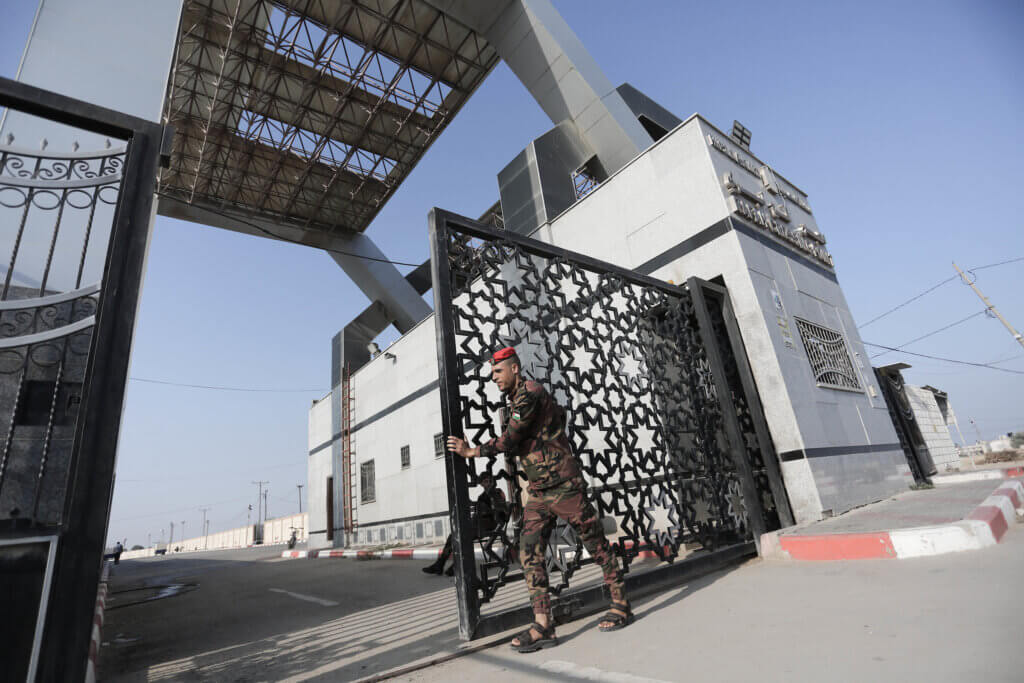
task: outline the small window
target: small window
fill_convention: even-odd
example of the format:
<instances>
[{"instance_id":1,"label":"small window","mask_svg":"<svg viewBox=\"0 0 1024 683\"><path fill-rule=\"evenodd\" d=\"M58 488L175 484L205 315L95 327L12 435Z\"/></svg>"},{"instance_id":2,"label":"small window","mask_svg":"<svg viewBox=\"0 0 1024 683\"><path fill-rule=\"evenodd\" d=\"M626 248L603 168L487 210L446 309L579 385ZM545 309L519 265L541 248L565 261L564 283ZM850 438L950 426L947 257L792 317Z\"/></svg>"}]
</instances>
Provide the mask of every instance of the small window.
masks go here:
<instances>
[{"instance_id":1,"label":"small window","mask_svg":"<svg viewBox=\"0 0 1024 683\"><path fill-rule=\"evenodd\" d=\"M371 460L360 464L360 499L361 503L371 503L375 501L375 474L374 461Z\"/></svg>"},{"instance_id":2,"label":"small window","mask_svg":"<svg viewBox=\"0 0 1024 683\"><path fill-rule=\"evenodd\" d=\"M411 463L410 458L410 447L407 445L402 447L400 452L401 464L401 468L405 469L409 468Z\"/></svg>"},{"instance_id":3,"label":"small window","mask_svg":"<svg viewBox=\"0 0 1024 683\"><path fill-rule=\"evenodd\" d=\"M841 333L823 326L795 317L795 319L817 386L843 390L862 392L861 384L852 362L846 342Z\"/></svg>"},{"instance_id":4,"label":"small window","mask_svg":"<svg viewBox=\"0 0 1024 683\"><path fill-rule=\"evenodd\" d=\"M433 439L434 443L434 452L435 458L441 458L445 455L444 441L444 437L442 433L439 433L434 435Z\"/></svg>"}]
</instances>

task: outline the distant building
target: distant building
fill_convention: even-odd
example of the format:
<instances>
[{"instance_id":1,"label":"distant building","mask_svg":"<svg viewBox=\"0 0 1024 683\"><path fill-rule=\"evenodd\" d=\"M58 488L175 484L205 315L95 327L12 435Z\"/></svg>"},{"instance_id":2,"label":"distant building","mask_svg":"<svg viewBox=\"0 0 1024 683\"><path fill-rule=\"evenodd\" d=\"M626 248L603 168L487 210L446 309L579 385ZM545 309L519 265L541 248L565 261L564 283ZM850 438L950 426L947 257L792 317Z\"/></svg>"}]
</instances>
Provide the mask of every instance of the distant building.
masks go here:
<instances>
[{"instance_id":1,"label":"distant building","mask_svg":"<svg viewBox=\"0 0 1024 683\"><path fill-rule=\"evenodd\" d=\"M985 452L989 453L993 453L1010 450L1014 450L1012 444L1011 435L1007 434L996 439L989 441L985 444Z\"/></svg>"}]
</instances>

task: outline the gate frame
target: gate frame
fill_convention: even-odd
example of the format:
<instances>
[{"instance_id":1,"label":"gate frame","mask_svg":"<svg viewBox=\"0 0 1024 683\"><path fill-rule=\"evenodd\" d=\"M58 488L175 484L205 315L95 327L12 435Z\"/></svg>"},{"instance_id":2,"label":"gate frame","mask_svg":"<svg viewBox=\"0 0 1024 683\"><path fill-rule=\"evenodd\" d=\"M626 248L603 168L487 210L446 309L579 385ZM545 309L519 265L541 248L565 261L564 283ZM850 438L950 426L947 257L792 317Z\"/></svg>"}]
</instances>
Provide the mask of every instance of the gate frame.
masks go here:
<instances>
[{"instance_id":1,"label":"gate frame","mask_svg":"<svg viewBox=\"0 0 1024 683\"><path fill-rule=\"evenodd\" d=\"M745 392L754 391L751 410L773 492L777 489L785 490L753 380L725 288L692 277L685 285L676 285L513 232L497 229L457 214L435 207L428 213L431 266L435 305L435 332L439 370L439 386L443 434L465 438L459 408L458 377L461 371L457 358L452 307L451 273L448 258L448 235L452 227L462 234L487 240L511 242L528 253L545 258L564 258L598 273L613 274L631 282L660 290L674 297L687 290L693 295L701 336L712 371L730 453L746 500L760 501L742 440L742 434L707 310L707 301L700 291L703 286L722 294L723 312ZM465 641L494 634L531 620L533 612L530 605L508 610L481 619L470 517L467 459L446 454L446 476L453 543L460 637ZM627 586L633 596L649 594L758 554L761 534L766 531L763 510L757 506L755 515L749 509L747 520L753 539L636 575L624 577ZM604 610L611 596L604 584L564 594L551 600L555 619L569 615L582 616ZM784 514L792 519L787 496L775 501L781 520Z\"/></svg>"},{"instance_id":2,"label":"gate frame","mask_svg":"<svg viewBox=\"0 0 1024 683\"><path fill-rule=\"evenodd\" d=\"M87 365L81 407L77 417L62 518L52 577L39 656L38 680L85 680L96 601L112 498L118 439L133 336L153 212L158 164L166 166L170 156L173 128L6 78L0 77L0 106L93 133L125 140L126 148L121 184L113 218Z\"/></svg>"}]
</instances>

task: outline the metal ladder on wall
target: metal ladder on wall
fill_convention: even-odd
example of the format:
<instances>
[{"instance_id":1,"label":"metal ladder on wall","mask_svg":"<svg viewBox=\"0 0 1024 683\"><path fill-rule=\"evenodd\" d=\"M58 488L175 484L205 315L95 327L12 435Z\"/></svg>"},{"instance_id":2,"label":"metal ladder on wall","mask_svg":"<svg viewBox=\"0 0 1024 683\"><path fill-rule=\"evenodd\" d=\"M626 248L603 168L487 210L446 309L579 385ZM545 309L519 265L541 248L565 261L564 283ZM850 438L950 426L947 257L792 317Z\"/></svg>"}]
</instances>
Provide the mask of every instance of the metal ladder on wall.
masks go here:
<instances>
[{"instance_id":1,"label":"metal ladder on wall","mask_svg":"<svg viewBox=\"0 0 1024 683\"><path fill-rule=\"evenodd\" d=\"M354 395L351 378L350 367L347 363L344 368L342 388L342 404L341 408L342 422L342 474L343 524L345 535L345 546L351 545L358 525L358 509L355 504L356 486L356 474L354 464L354 439L352 431L354 408Z\"/></svg>"}]
</instances>

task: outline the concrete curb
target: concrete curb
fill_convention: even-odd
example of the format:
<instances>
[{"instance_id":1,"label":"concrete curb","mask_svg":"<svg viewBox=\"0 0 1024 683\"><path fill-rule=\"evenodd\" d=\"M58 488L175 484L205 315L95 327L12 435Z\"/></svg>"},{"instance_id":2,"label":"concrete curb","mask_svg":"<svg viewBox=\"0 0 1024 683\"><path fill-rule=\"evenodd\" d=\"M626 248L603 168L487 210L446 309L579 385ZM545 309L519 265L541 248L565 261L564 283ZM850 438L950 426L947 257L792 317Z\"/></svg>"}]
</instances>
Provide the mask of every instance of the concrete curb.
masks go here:
<instances>
[{"instance_id":1,"label":"concrete curb","mask_svg":"<svg viewBox=\"0 0 1024 683\"><path fill-rule=\"evenodd\" d=\"M97 679L97 673L99 654L101 643L101 631L104 620L105 607L108 588L109 564L105 562L103 568L98 589L90 644L89 648L87 666L85 679L86 683L94 683Z\"/></svg>"},{"instance_id":2,"label":"concrete curb","mask_svg":"<svg viewBox=\"0 0 1024 683\"><path fill-rule=\"evenodd\" d=\"M283 551L281 557L285 559L349 559L372 560L438 560L443 548L428 548L426 549L398 549L377 551L359 550L333 549L301 551L294 550L288 551ZM641 550L638 554L636 559L646 559L658 557L656 552L649 550ZM484 560L484 553L478 546L475 550L475 559ZM584 549L583 558L589 558L589 553ZM496 547L493 552L500 555L500 548Z\"/></svg>"},{"instance_id":3,"label":"concrete curb","mask_svg":"<svg viewBox=\"0 0 1024 683\"><path fill-rule=\"evenodd\" d=\"M796 561L815 561L869 559L902 559L937 555L977 549L994 545L1000 541L1016 518L1018 508L1024 507L1024 484L1015 478L1001 485L963 520L947 524L877 532L806 535L787 534L782 530L764 534L761 539L761 554L763 558ZM1009 470L992 470L997 473Z\"/></svg>"}]
</instances>

